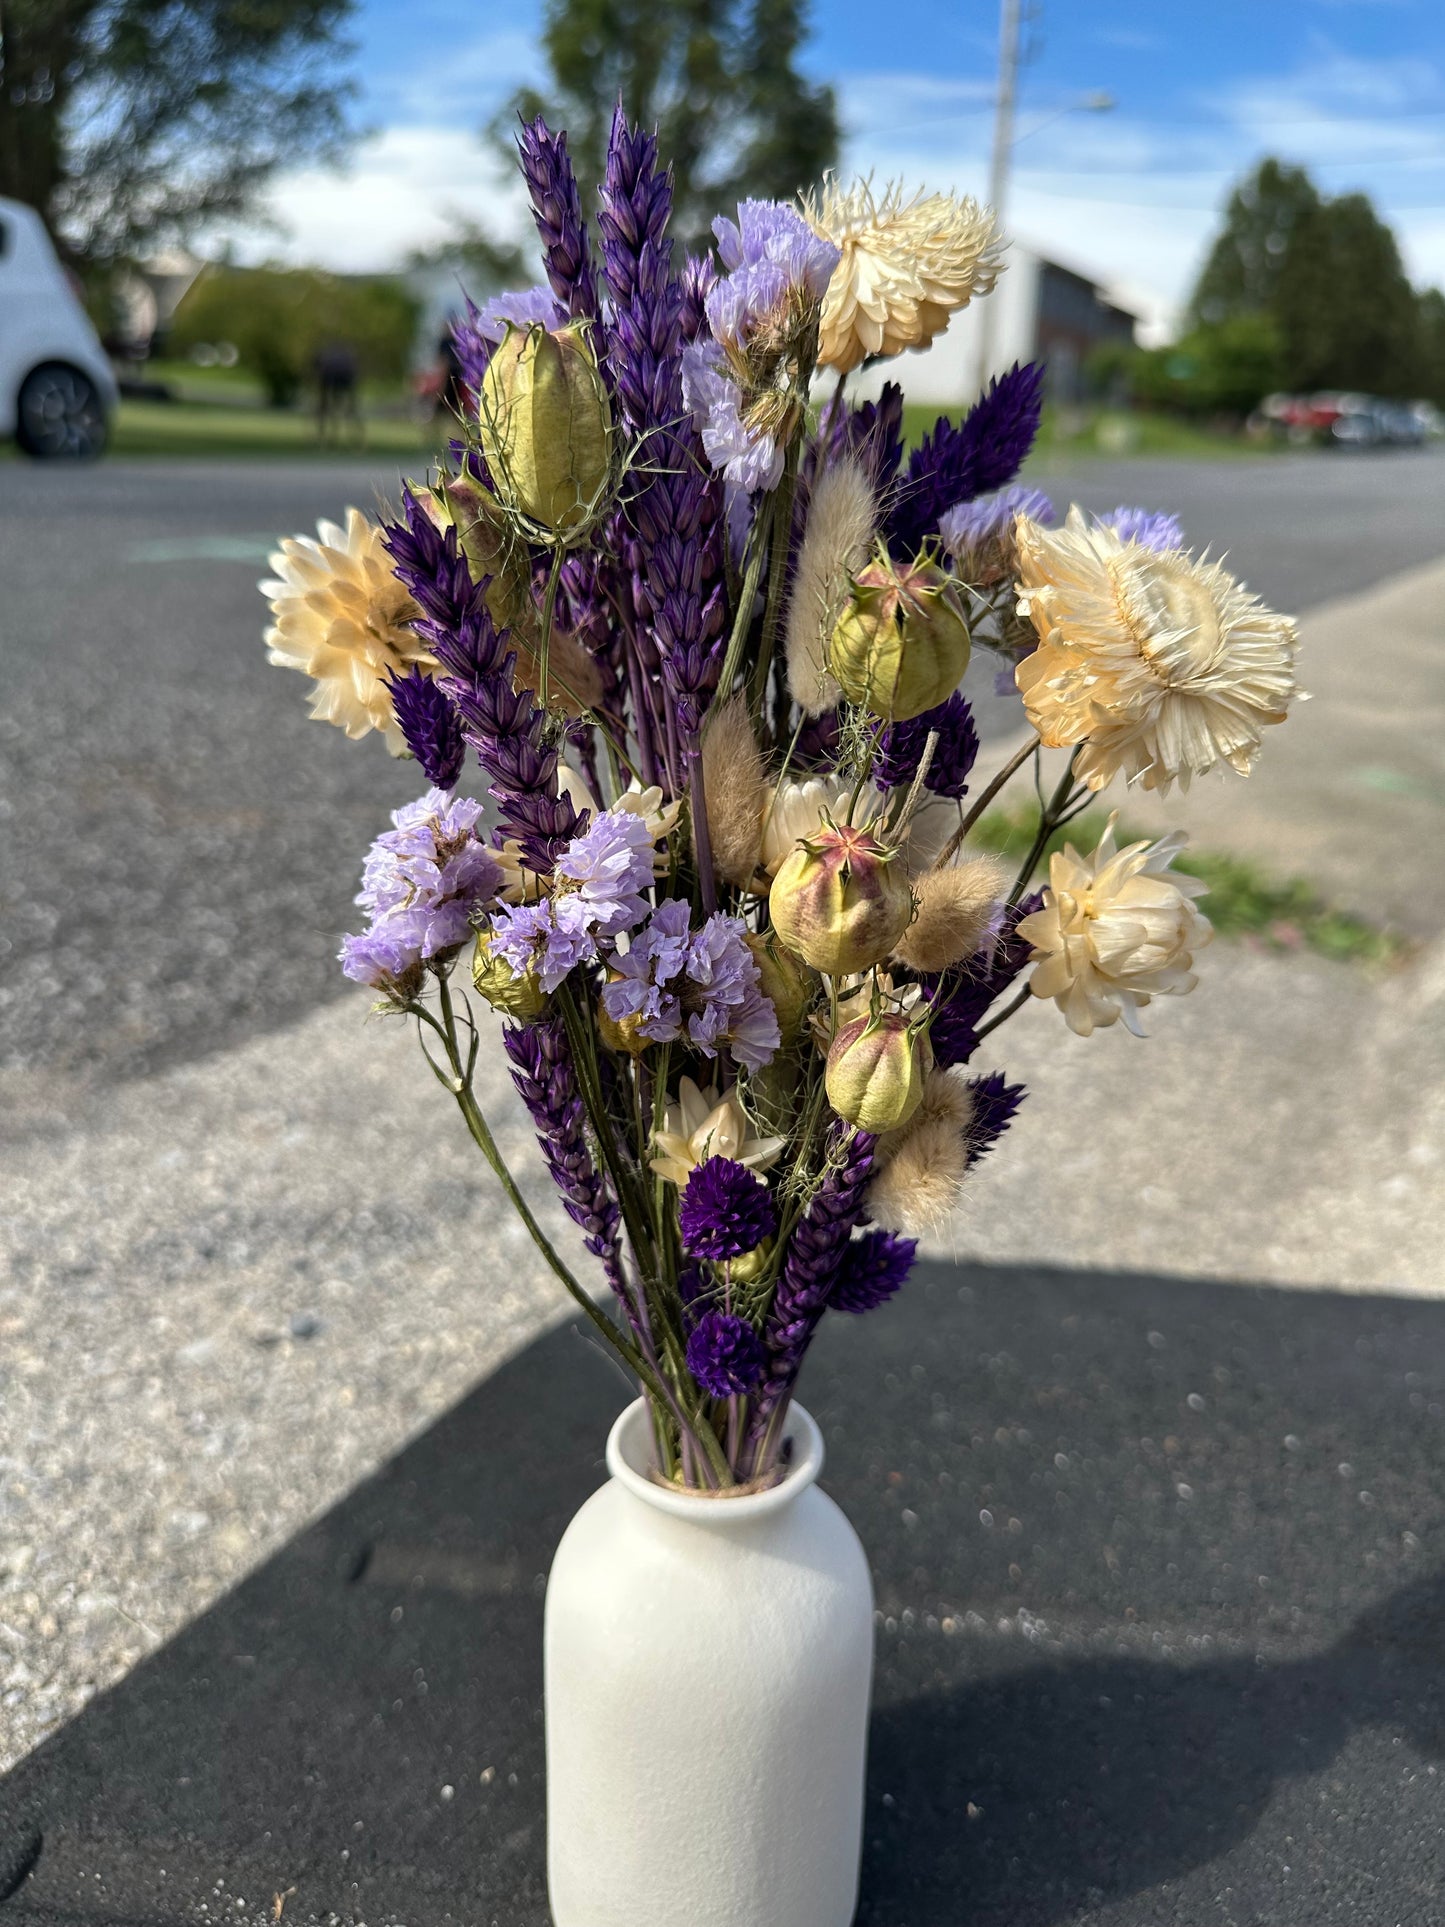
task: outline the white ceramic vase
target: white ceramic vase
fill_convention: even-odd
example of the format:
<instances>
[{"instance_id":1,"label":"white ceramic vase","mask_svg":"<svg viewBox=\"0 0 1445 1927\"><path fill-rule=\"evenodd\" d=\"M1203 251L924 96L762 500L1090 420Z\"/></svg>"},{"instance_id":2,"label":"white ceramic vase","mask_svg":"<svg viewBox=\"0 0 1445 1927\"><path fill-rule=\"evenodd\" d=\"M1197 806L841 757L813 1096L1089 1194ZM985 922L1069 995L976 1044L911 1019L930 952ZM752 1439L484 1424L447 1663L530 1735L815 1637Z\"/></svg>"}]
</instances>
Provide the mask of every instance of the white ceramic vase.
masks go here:
<instances>
[{"instance_id":1,"label":"white ceramic vase","mask_svg":"<svg viewBox=\"0 0 1445 1927\"><path fill-rule=\"evenodd\" d=\"M816 1423L795 1404L789 1417L793 1457L784 1481L762 1493L734 1499L695 1497L652 1482L650 1417L642 1400L620 1415L607 1442L608 1482L577 1512L559 1546L548 1584L544 1624L549 1888L555 1927L849 1927L856 1909L873 1639L873 1590L860 1542L841 1510L816 1485L824 1450Z\"/></svg>"}]
</instances>

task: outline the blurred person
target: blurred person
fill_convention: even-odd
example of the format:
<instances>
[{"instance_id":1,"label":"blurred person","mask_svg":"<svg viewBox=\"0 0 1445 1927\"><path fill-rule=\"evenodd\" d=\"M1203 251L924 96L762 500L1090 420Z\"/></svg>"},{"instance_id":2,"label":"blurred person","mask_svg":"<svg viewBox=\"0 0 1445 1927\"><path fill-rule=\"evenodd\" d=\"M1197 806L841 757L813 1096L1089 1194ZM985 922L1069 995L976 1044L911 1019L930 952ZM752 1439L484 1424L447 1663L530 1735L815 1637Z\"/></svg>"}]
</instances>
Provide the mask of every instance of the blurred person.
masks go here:
<instances>
[{"instance_id":1,"label":"blurred person","mask_svg":"<svg viewBox=\"0 0 1445 1927\"><path fill-rule=\"evenodd\" d=\"M329 342L318 350L312 363L317 387L317 439L324 445L333 439L339 446L344 438L346 424L351 424L354 442L359 446L364 439L364 425L360 409L358 364L353 350L342 342Z\"/></svg>"}]
</instances>

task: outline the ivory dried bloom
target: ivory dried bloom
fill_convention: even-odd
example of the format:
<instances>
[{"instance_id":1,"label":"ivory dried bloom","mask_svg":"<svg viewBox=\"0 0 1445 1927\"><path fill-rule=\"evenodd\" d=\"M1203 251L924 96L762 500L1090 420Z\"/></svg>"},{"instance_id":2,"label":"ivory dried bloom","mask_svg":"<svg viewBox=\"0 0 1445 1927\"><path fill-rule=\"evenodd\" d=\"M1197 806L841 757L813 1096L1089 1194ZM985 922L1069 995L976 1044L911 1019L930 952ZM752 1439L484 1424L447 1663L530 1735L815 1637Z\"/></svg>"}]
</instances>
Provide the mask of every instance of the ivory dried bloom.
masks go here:
<instances>
[{"instance_id":1,"label":"ivory dried bloom","mask_svg":"<svg viewBox=\"0 0 1445 1927\"><path fill-rule=\"evenodd\" d=\"M921 192L905 202L900 185L889 186L880 201L869 180L858 180L844 193L830 176L819 195L807 197L804 210L815 232L838 246L842 255L829 283L820 330L819 365L847 373L871 357L926 347L973 296L990 293L1002 268L1001 244L992 212L970 197Z\"/></svg>"},{"instance_id":2,"label":"ivory dried bloom","mask_svg":"<svg viewBox=\"0 0 1445 1927\"><path fill-rule=\"evenodd\" d=\"M782 1137L756 1135L734 1089L721 1098L715 1088L704 1090L686 1075L680 1081L677 1100L666 1105L663 1128L653 1135L650 1168L672 1184L685 1186L693 1169L711 1157L726 1157L760 1174L774 1166L786 1143Z\"/></svg>"},{"instance_id":3,"label":"ivory dried bloom","mask_svg":"<svg viewBox=\"0 0 1445 1927\"><path fill-rule=\"evenodd\" d=\"M395 575L379 529L356 508L349 508L344 529L324 520L318 523L318 539L302 536L286 538L268 559L276 577L259 583L276 619L265 635L269 661L314 677L309 714L341 727L350 739L381 731L393 756L405 755L408 746L394 714L389 679L417 666L430 673L437 665L409 624L421 611Z\"/></svg>"},{"instance_id":4,"label":"ivory dried bloom","mask_svg":"<svg viewBox=\"0 0 1445 1927\"><path fill-rule=\"evenodd\" d=\"M1054 999L1072 1030L1084 1037L1121 1019L1135 1035L1144 1035L1138 1013L1157 994L1181 994L1195 987L1191 953L1211 941L1212 927L1191 901L1207 889L1201 880L1169 870L1187 839L1178 831L1153 845L1143 842L1115 851L1113 815L1094 854L1082 858L1070 844L1052 857L1043 907L1018 923L1017 936L1033 945L1030 990L1035 997Z\"/></svg>"},{"instance_id":5,"label":"ivory dried bloom","mask_svg":"<svg viewBox=\"0 0 1445 1927\"><path fill-rule=\"evenodd\" d=\"M1040 645L1017 666L1016 678L1030 720L1048 747L1080 745L1076 770L1091 789L1100 790L1116 775L1166 793L1175 780L1183 787L1222 760L1246 776L1266 726L1283 721L1298 688L1293 669L1298 637L1294 622L1265 608L1216 562L1123 539L1115 528L1089 523L1075 506L1061 530L1047 530L1022 515L1015 522L1020 611L1028 615Z\"/></svg>"}]
</instances>

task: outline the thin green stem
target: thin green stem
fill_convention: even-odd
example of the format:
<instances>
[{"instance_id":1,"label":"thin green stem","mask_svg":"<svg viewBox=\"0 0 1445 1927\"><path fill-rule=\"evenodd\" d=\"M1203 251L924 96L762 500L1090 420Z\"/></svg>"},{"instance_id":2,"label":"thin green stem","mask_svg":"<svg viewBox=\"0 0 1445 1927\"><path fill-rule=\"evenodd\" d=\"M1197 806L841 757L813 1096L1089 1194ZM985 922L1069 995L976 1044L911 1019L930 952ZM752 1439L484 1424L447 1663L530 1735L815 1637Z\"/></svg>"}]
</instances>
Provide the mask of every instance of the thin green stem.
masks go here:
<instances>
[{"instance_id":1,"label":"thin green stem","mask_svg":"<svg viewBox=\"0 0 1445 1927\"><path fill-rule=\"evenodd\" d=\"M1007 1004L975 1033L978 1043L1020 1010L1030 999L1033 993L1026 984Z\"/></svg>"},{"instance_id":2,"label":"thin green stem","mask_svg":"<svg viewBox=\"0 0 1445 1927\"><path fill-rule=\"evenodd\" d=\"M761 719L778 626L781 619L783 590L790 547L792 516L797 479L798 443L795 439L787 451L783 476L774 494L767 594L762 633L750 685L750 700L755 723Z\"/></svg>"},{"instance_id":3,"label":"thin green stem","mask_svg":"<svg viewBox=\"0 0 1445 1927\"><path fill-rule=\"evenodd\" d=\"M934 868L942 869L951 861L970 830L981 817L999 793L1023 765L1041 746L1036 736L1024 744L1004 765L964 816L958 828L936 861Z\"/></svg>"},{"instance_id":4,"label":"thin green stem","mask_svg":"<svg viewBox=\"0 0 1445 1927\"><path fill-rule=\"evenodd\" d=\"M759 586L767 547L766 535L758 523L753 530L742 582L735 609L734 621L718 683L718 701L724 700L730 692L740 667Z\"/></svg>"},{"instance_id":5,"label":"thin green stem","mask_svg":"<svg viewBox=\"0 0 1445 1927\"><path fill-rule=\"evenodd\" d=\"M1035 837L1008 898L1010 907L1017 903L1026 889L1041 855L1054 831L1065 817L1071 804L1077 799L1073 793L1073 775L1077 749L1071 752L1064 771L1052 795L1041 810Z\"/></svg>"},{"instance_id":6,"label":"thin green stem","mask_svg":"<svg viewBox=\"0 0 1445 1927\"><path fill-rule=\"evenodd\" d=\"M451 1091L471 1135L493 1171L510 1202L546 1263L603 1337L656 1396L663 1396L663 1388L637 1349L603 1313L563 1261L537 1221L502 1156L473 1092L469 1065L464 1067L457 1035L455 1013L446 977L439 977L439 1001L444 1021L440 1022L418 1001L409 1006L410 1012L436 1032L441 1039L451 1071L449 1079L428 1053L428 1061L439 1080Z\"/></svg>"}]
</instances>

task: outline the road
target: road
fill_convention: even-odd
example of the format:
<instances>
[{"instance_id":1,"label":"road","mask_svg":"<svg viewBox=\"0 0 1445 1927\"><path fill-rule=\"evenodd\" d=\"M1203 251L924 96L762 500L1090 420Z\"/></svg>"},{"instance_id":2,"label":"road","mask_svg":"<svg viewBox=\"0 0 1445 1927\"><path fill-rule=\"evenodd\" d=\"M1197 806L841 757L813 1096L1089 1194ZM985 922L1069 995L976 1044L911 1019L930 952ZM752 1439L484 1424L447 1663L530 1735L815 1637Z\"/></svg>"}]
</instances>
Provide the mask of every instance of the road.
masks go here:
<instances>
[{"instance_id":1,"label":"road","mask_svg":"<svg viewBox=\"0 0 1445 1927\"><path fill-rule=\"evenodd\" d=\"M353 464L116 462L68 474L14 463L0 467L0 801L7 827L0 863L0 1078L38 1074L129 1076L185 1061L287 1023L340 990L334 946L349 922L362 852L389 810L417 789L414 767L390 761L375 738L358 745L306 719L303 683L266 665L260 639L265 610L255 585L274 537L396 490L394 471ZM1303 609L1359 589L1440 553L1445 453L1188 462L1141 461L1084 463L1038 481L1095 509L1135 501L1179 511L1193 540L1229 552L1234 566L1276 607Z\"/></svg>"}]
</instances>

